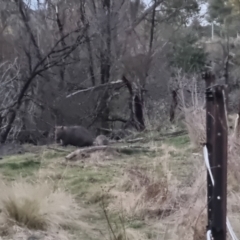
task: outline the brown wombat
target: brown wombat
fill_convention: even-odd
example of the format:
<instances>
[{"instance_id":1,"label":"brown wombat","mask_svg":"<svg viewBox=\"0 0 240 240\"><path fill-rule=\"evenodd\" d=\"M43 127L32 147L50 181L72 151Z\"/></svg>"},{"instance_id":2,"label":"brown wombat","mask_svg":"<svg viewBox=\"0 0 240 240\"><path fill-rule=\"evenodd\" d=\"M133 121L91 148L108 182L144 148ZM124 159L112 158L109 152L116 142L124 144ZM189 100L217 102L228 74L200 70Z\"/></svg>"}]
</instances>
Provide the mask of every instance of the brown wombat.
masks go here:
<instances>
[{"instance_id":1,"label":"brown wombat","mask_svg":"<svg viewBox=\"0 0 240 240\"><path fill-rule=\"evenodd\" d=\"M109 140L108 139L105 135L100 135L96 137L94 141L94 145L97 146L108 145L109 144Z\"/></svg>"},{"instance_id":2,"label":"brown wombat","mask_svg":"<svg viewBox=\"0 0 240 240\"><path fill-rule=\"evenodd\" d=\"M64 146L71 145L79 147L84 147L93 145L93 143L94 139L91 133L85 128L81 126L56 126L55 129L55 139L57 143L59 143L61 139L62 144L60 145Z\"/></svg>"}]
</instances>

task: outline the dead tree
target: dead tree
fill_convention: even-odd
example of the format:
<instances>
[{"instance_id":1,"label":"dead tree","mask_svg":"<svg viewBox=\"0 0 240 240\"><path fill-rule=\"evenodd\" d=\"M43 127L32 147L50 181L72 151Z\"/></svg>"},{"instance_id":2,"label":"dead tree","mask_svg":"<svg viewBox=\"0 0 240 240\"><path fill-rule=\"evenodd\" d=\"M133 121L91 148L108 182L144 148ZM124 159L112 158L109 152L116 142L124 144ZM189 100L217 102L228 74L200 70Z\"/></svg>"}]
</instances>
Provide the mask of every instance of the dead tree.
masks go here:
<instances>
[{"instance_id":1,"label":"dead tree","mask_svg":"<svg viewBox=\"0 0 240 240\"><path fill-rule=\"evenodd\" d=\"M175 114L178 104L177 95L178 97L177 90L172 90L172 95L171 95L172 97L170 109L170 122L173 122L175 119Z\"/></svg>"},{"instance_id":2,"label":"dead tree","mask_svg":"<svg viewBox=\"0 0 240 240\"><path fill-rule=\"evenodd\" d=\"M132 124L138 131L141 131L145 129L144 117L143 112L143 100L141 92L138 91L138 88L134 88L133 84L123 75L122 78L123 82L125 83L127 88L129 92L129 104L130 114L130 118L128 123Z\"/></svg>"},{"instance_id":3,"label":"dead tree","mask_svg":"<svg viewBox=\"0 0 240 240\"><path fill-rule=\"evenodd\" d=\"M90 27L87 21L86 16L85 6L86 4L86 0L81 0L80 3L80 13L81 17L80 17L82 25L85 26L86 26L85 38L86 38L87 49L89 57L89 73L91 77L92 86L95 86L96 84L96 79L94 71L94 67L93 54L91 41L89 35L89 27Z\"/></svg>"},{"instance_id":4,"label":"dead tree","mask_svg":"<svg viewBox=\"0 0 240 240\"><path fill-rule=\"evenodd\" d=\"M111 55L111 4L111 0L105 0L102 2L102 6L105 11L106 26L103 26L102 31L101 30L102 37L100 53L100 80L101 84L104 84L109 83L110 79L111 61L110 63ZM107 118L108 120L110 112L109 105L109 90L110 89L106 88L103 93L100 100L98 117L99 116L101 122L101 126L104 128L108 128L108 123Z\"/></svg>"},{"instance_id":5,"label":"dead tree","mask_svg":"<svg viewBox=\"0 0 240 240\"><path fill-rule=\"evenodd\" d=\"M17 115L21 107L24 100L25 95L31 85L37 77L45 72L49 69L55 67L61 67L66 64L69 64L65 61L63 64L62 59L67 60L70 54L80 45L85 42L84 35L86 34L84 33L85 29L81 29L77 28L77 29L66 34L56 41L52 48L48 52L48 53L43 56L39 55L38 61L37 62L27 77L19 93L13 103L11 109L11 114L9 114L8 123L7 121L6 127L1 133L1 143L5 142L11 129ZM75 42L63 48L60 48L61 42L74 34L76 34ZM36 41L32 41L36 43L36 49L40 50L37 45ZM28 24L24 26L28 29ZM29 35L32 31L28 31ZM18 7L21 7L20 3Z\"/></svg>"},{"instance_id":6,"label":"dead tree","mask_svg":"<svg viewBox=\"0 0 240 240\"><path fill-rule=\"evenodd\" d=\"M66 47L67 44L66 43L63 37L64 35L63 28L64 30L64 20L61 20L60 18L59 9L57 5L56 7L56 20L59 32L59 34L62 40L61 39L61 44L62 48ZM61 80L60 85L60 89L63 85L64 87L64 83L66 66L63 63L63 67L61 68L60 69L60 76ZM64 59L62 60L63 62L64 63Z\"/></svg>"}]
</instances>

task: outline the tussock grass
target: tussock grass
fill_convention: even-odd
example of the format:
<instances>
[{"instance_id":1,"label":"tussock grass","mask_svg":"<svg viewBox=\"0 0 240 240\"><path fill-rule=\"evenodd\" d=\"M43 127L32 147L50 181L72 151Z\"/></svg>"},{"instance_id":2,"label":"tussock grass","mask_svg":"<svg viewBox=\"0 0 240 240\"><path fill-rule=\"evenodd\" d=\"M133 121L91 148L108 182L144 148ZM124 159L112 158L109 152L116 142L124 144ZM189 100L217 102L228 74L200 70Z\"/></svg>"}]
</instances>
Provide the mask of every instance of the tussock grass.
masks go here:
<instances>
[{"instance_id":1,"label":"tussock grass","mask_svg":"<svg viewBox=\"0 0 240 240\"><path fill-rule=\"evenodd\" d=\"M122 212L128 217L134 219L141 219L148 222L159 221L159 229L163 230L166 225L173 230L161 235L164 239L181 239L198 240L206 238L207 213L206 178L206 170L202 152L199 147L201 143L205 141L205 113L203 107L195 110L185 111L185 121L188 131L190 140L194 147L198 147L199 152L192 155L188 144L183 143L179 144L181 147L174 143L170 146L170 142L162 145L163 153L161 157L155 157L147 167L136 166L132 166L125 171L119 182L118 187L111 192L116 198L115 202L110 204L108 208L114 212ZM239 157L240 145L234 135L230 130L229 139L228 187L228 216L233 226L235 233L239 234L236 226L240 223L239 210L237 206L237 201L240 197L239 180L240 161ZM187 175L185 184L180 186L178 181L176 180L177 176L182 171ZM180 163L174 162L174 164L184 164L179 168L179 173L176 172L177 167L174 167L175 171L171 168L173 159L177 159ZM184 154L188 153L186 157L191 159L192 164L188 166ZM191 119L192 115L196 117Z\"/></svg>"},{"instance_id":2,"label":"tussock grass","mask_svg":"<svg viewBox=\"0 0 240 240\"><path fill-rule=\"evenodd\" d=\"M156 217L160 218L168 215L177 210L177 205L175 201L176 193L176 189L177 181L171 173L169 166L163 157L155 157L152 161L153 168L148 166L144 167L133 166L125 170L125 172L121 178L118 182L117 188L110 192L115 196L116 200L108 206L110 210L116 212L124 212L128 217L135 218L137 217L141 219Z\"/></svg>"},{"instance_id":3,"label":"tussock grass","mask_svg":"<svg viewBox=\"0 0 240 240\"><path fill-rule=\"evenodd\" d=\"M186 178L188 182L187 186L182 186L178 179L178 174L181 175L178 168L171 169L173 158L180 157L187 149L180 148L163 144L162 147L163 153L161 157L154 158L149 166L145 167L137 166L133 166L127 169L119 182L118 187L110 192L116 197L116 201L109 204L108 209L113 212L119 212L128 218L133 219L140 219L145 222L156 225L152 233L155 237L151 236L152 239L200 239L205 236L206 218L206 173L205 168L201 154L191 159L194 161L190 171L190 166L185 165L181 168L187 168L188 172L194 171L194 180L190 174ZM145 240L148 236L150 231L146 231ZM181 160L179 163L174 163L181 165Z\"/></svg>"},{"instance_id":4,"label":"tussock grass","mask_svg":"<svg viewBox=\"0 0 240 240\"><path fill-rule=\"evenodd\" d=\"M41 230L48 230L57 229L60 227L70 227L74 225L78 218L80 209L71 195L60 189L54 189L51 184L46 182L42 183L33 183L27 182L23 179L20 179L12 183L7 183L3 181L0 182L1 195L0 196L0 207L1 211L0 216L0 226L4 229L12 227L16 225L30 229Z\"/></svg>"},{"instance_id":5,"label":"tussock grass","mask_svg":"<svg viewBox=\"0 0 240 240\"><path fill-rule=\"evenodd\" d=\"M198 157L194 161L194 180L190 187L182 188L180 194L185 195L185 204L180 203L179 210L172 215L170 220L174 229L171 238L178 236L179 239L191 239L198 240L206 238L206 221L207 217L206 210L207 205L206 186L206 169L203 157L201 144L206 141L206 109L203 108L203 104L198 95L195 92L190 106L183 105L182 111L184 116L184 120L191 143L195 147L200 151ZM228 192L227 200L228 214L229 220L233 219L233 227L240 223L239 210L236 206L236 199L239 199L240 195L239 180L240 182L240 163L240 144L239 139L236 138L235 130L235 125L236 115L228 115L228 184L227 188ZM182 102L185 103L184 95L182 93ZM237 226L233 229L237 234ZM231 210L234 208L235 212Z\"/></svg>"},{"instance_id":6,"label":"tussock grass","mask_svg":"<svg viewBox=\"0 0 240 240\"><path fill-rule=\"evenodd\" d=\"M186 126L188 131L189 137L194 147L199 147L202 143L206 142L206 110L201 107L197 107L193 109L184 109L185 121Z\"/></svg>"},{"instance_id":7,"label":"tussock grass","mask_svg":"<svg viewBox=\"0 0 240 240\"><path fill-rule=\"evenodd\" d=\"M123 230L124 229L118 229L118 228L113 230L115 236L109 235L109 240L146 240L146 238L144 234L142 234L135 230L131 229L127 229Z\"/></svg>"},{"instance_id":8,"label":"tussock grass","mask_svg":"<svg viewBox=\"0 0 240 240\"><path fill-rule=\"evenodd\" d=\"M18 227L20 226L14 226L16 227L12 228L12 231L7 234L9 235L3 235L1 239L4 240L14 239L15 240L37 240L41 239L48 240L69 240L71 236L70 234L63 230L53 231L49 230L48 232L44 231L34 230L30 230L26 228Z\"/></svg>"},{"instance_id":9,"label":"tussock grass","mask_svg":"<svg viewBox=\"0 0 240 240\"><path fill-rule=\"evenodd\" d=\"M40 158L42 165L34 168L34 178L38 182L29 182L33 178L19 179L12 183L0 181L1 192L0 199L0 236L6 235L6 239L26 239L32 235L45 235L45 239L53 240L58 239L82 239L91 240L100 239L115 240L138 239L143 240L150 239L154 240L158 239L171 240L179 239L190 240L205 239L206 229L206 169L201 150L193 148L189 143L199 146L203 138L201 134L205 134L204 124L205 118L204 109L200 108L193 114L190 110L185 109L186 116L185 121L189 136L178 136L156 142L155 137L155 132L152 136L153 140L146 143L142 143L155 149L154 154L134 153L130 155L120 154L111 154L101 151L92 154L87 158L74 162L65 162L61 154L45 151ZM240 223L240 209L238 205L240 196L239 181L240 162L239 155L240 147L235 135L230 132L229 137L228 196L228 216L236 233L240 234L238 227ZM106 207L114 234L112 233L100 206L103 197L105 199ZM15 173L14 169L8 167L7 162L3 162L2 172L7 170ZM30 159L21 159L21 168L28 168L24 163ZM124 222L119 223L119 217L124 218ZM63 190L62 186L68 188L67 192ZM149 140L152 134L146 133ZM69 192L74 194L75 200ZM202 114L203 120L198 116ZM194 115L194 120L189 119Z\"/></svg>"},{"instance_id":10,"label":"tussock grass","mask_svg":"<svg viewBox=\"0 0 240 240\"><path fill-rule=\"evenodd\" d=\"M180 237L178 239L191 239L195 240L200 239L206 239L206 227L207 223L206 206L207 208L206 201L207 197L206 192L206 173L205 169L204 164L200 156L195 162L194 170L195 174L195 178L192 185L188 187L182 188L179 195L183 197L182 201L179 201L179 210L172 215L171 218L174 219L174 228L173 232Z\"/></svg>"},{"instance_id":11,"label":"tussock grass","mask_svg":"<svg viewBox=\"0 0 240 240\"><path fill-rule=\"evenodd\" d=\"M239 171L240 173L240 142L236 134L236 114L232 114L227 116L228 124L228 180L228 185L229 191L235 190L240 190L239 186L240 176ZM201 143L204 143L206 140L206 110L195 106L195 109L190 109L192 110L186 109L184 111L185 117L185 121L190 139L191 143L195 146L202 150Z\"/></svg>"}]
</instances>

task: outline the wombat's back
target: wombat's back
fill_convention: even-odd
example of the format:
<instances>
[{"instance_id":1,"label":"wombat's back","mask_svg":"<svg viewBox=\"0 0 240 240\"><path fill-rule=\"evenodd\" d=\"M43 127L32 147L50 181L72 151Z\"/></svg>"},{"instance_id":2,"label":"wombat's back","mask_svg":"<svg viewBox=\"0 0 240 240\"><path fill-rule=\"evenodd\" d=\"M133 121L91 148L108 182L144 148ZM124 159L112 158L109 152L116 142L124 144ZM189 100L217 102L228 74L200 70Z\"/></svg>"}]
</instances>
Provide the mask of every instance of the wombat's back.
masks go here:
<instances>
[{"instance_id":1,"label":"wombat's back","mask_svg":"<svg viewBox=\"0 0 240 240\"><path fill-rule=\"evenodd\" d=\"M64 135L63 139L62 139L65 144L69 144L71 145L81 147L94 145L93 144L94 139L91 132L85 128L81 126L70 126L64 128Z\"/></svg>"}]
</instances>

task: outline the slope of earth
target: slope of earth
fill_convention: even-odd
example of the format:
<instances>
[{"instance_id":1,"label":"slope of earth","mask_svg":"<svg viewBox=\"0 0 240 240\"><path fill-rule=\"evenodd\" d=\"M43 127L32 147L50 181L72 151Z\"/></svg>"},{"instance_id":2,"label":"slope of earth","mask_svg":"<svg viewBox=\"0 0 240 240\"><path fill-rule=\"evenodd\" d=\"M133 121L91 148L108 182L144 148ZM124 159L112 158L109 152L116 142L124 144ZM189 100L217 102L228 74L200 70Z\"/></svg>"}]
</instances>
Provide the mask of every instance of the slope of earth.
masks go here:
<instances>
[{"instance_id":1,"label":"slope of earth","mask_svg":"<svg viewBox=\"0 0 240 240\"><path fill-rule=\"evenodd\" d=\"M191 146L187 135L180 136L160 139L149 136L147 141L130 144L115 144L115 146L123 145L144 147L142 151L130 150L124 153L99 151L93 153L88 157L73 161L66 161L65 156L76 148L72 147L62 148L54 146L33 147L24 145L28 152L3 157L0 161L0 174L2 183L14 183L20 181L28 183L51 183L55 189L61 188L73 197L79 207L78 218L74 227L60 226L65 235L64 239L78 239L82 240L109 239L117 240L126 239L197 239L196 235L205 236L205 212L199 208L204 207L205 199L205 172L202 154ZM14 229L6 233L2 231L2 239L27 239L24 237L38 234L41 236L31 239L61 239L59 238L46 238L46 230L38 229L32 229L21 224L15 218ZM200 205L196 204L199 193L202 200ZM61 208L56 202L56 208ZM0 209L2 207L0 198ZM189 230L186 234L185 228ZM192 204L191 211L189 204Z\"/></svg>"}]
</instances>

